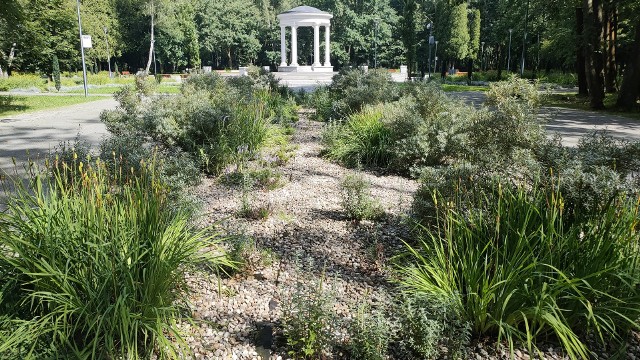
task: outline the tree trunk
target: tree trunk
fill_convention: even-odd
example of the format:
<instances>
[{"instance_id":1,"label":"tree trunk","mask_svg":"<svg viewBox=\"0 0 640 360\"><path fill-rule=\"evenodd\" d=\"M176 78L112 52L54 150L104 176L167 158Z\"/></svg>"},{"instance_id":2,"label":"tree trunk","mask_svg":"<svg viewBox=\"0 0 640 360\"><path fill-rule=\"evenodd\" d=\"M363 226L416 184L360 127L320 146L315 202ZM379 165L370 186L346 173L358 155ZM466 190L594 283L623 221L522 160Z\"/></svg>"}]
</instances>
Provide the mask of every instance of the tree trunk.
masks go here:
<instances>
[{"instance_id":1,"label":"tree trunk","mask_svg":"<svg viewBox=\"0 0 640 360\"><path fill-rule=\"evenodd\" d=\"M497 44L496 47L497 51L496 52L496 57L495 57L497 65L497 79L500 80L502 79L502 69L506 62L503 56L502 52L502 48L500 44Z\"/></svg>"},{"instance_id":2,"label":"tree trunk","mask_svg":"<svg viewBox=\"0 0 640 360\"><path fill-rule=\"evenodd\" d=\"M601 0L583 0L583 7L586 14L584 27L585 51L585 65L587 76L587 81L589 92L590 107L595 110L599 110L604 109L604 65L603 52L601 48L602 40L602 11Z\"/></svg>"},{"instance_id":3,"label":"tree trunk","mask_svg":"<svg viewBox=\"0 0 640 360\"><path fill-rule=\"evenodd\" d=\"M605 8L605 21L604 25L606 45L604 74L605 78L605 91L608 93L614 93L616 90L616 80L617 76L616 59L617 25L617 9L613 2L609 2Z\"/></svg>"},{"instance_id":4,"label":"tree trunk","mask_svg":"<svg viewBox=\"0 0 640 360\"><path fill-rule=\"evenodd\" d=\"M635 25L635 37L631 53L631 58L627 61L623 79L617 101L617 106L629 110L633 109L636 105L636 102L640 94L640 20L638 20Z\"/></svg>"},{"instance_id":5,"label":"tree trunk","mask_svg":"<svg viewBox=\"0 0 640 360\"><path fill-rule=\"evenodd\" d=\"M587 78L585 66L584 33L584 18L583 9L579 6L576 10L576 32L577 36L576 67L577 74L578 80L578 95L586 97L588 95Z\"/></svg>"},{"instance_id":6,"label":"tree trunk","mask_svg":"<svg viewBox=\"0 0 640 360\"><path fill-rule=\"evenodd\" d=\"M149 52L148 61L145 70L145 74L149 74L151 64L152 64L154 48L154 44L155 40L154 35L154 16L155 10L153 0L151 3L151 36Z\"/></svg>"}]
</instances>

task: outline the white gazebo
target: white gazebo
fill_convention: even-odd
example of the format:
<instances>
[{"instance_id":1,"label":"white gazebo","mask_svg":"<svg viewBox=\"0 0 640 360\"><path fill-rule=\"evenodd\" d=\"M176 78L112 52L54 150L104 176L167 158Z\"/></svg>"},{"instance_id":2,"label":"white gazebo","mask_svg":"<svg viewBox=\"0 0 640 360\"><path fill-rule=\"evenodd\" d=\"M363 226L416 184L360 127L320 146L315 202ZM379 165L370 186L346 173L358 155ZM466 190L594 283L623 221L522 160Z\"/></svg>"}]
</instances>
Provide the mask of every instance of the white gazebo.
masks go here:
<instances>
[{"instance_id":1,"label":"white gazebo","mask_svg":"<svg viewBox=\"0 0 640 360\"><path fill-rule=\"evenodd\" d=\"M330 62L330 21L333 17L333 15L313 7L305 6L300 6L278 15L281 29L281 63L277 70L281 72L332 72L333 68ZM297 31L298 27L313 27L314 31L314 63L310 66L301 66L298 64ZM323 65L320 61L320 28L322 25L325 29L325 60ZM291 62L287 65L286 30L287 26L291 27Z\"/></svg>"}]
</instances>

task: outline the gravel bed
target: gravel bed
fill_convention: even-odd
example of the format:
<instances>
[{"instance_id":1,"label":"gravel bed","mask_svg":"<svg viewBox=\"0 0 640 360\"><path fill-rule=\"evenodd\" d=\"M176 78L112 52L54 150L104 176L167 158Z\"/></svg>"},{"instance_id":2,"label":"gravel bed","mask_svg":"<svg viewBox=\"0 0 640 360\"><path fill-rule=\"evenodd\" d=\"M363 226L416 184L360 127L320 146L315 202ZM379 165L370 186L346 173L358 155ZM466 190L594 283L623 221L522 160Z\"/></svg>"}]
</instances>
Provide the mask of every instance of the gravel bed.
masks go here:
<instances>
[{"instance_id":1,"label":"gravel bed","mask_svg":"<svg viewBox=\"0 0 640 360\"><path fill-rule=\"evenodd\" d=\"M256 347L254 341L257 325L264 323L271 324L278 321L281 311L281 302L287 299L298 284L313 286L318 278L323 277L336 298L335 310L341 316L348 317L358 304L365 300L373 304L387 302L389 285L385 264L387 259L403 247L401 239L406 237L407 228L403 221L410 206L418 182L395 176L378 176L368 173L362 174L371 184L371 195L379 200L386 213L385 220L378 222L354 222L347 220L342 212L339 183L346 174L354 172L319 157L322 123L300 120L291 143L297 146L296 155L282 168L285 185L277 189L254 191L250 195L253 205L267 205L271 210L271 215L263 220L248 220L237 216L241 202L242 190L222 184L217 179L206 179L194 194L203 202L208 223L221 223L225 232L254 237L258 248L269 249L276 255L277 260L267 267L229 278L194 274L187 276L192 289L191 302L194 323L181 325L190 335L185 338L199 359L257 359L267 354ZM276 353L266 356L274 359L287 357Z\"/></svg>"},{"instance_id":2,"label":"gravel bed","mask_svg":"<svg viewBox=\"0 0 640 360\"><path fill-rule=\"evenodd\" d=\"M298 147L295 156L282 168L285 185L277 189L254 191L250 195L253 205L268 206L272 213L264 220L248 220L237 215L241 205L242 189L225 185L215 179L207 179L196 189L194 195L204 203L205 223L219 223L225 233L252 236L258 249L269 249L277 258L269 265L230 277L218 277L213 274L199 273L186 275L191 290L190 303L194 322L180 324L187 342L193 351L196 359L286 359L286 354L256 346L256 336L261 327L268 329L278 322L281 312L281 303L289 298L297 286L315 286L318 278L323 277L325 283L335 296L335 311L342 317L350 317L359 304L366 301L373 306L388 303L393 287L389 282L387 260L404 248L401 239L406 238L408 230L404 221L418 185L416 181L396 176L380 176L366 172L362 175L372 184L371 191L373 197L379 200L386 213L385 219L377 222L353 222L346 219L341 209L339 182L346 175L353 172L320 157L320 135L323 124L303 119L296 124L297 129L292 141ZM508 350L495 345L490 339L475 340L469 349L469 359L510 359ZM542 344L543 359L568 359L560 347ZM635 336L628 350L628 359L640 358L639 339ZM515 350L515 359L526 360L533 358L525 349ZM610 358L605 351L600 351L598 359Z\"/></svg>"}]
</instances>

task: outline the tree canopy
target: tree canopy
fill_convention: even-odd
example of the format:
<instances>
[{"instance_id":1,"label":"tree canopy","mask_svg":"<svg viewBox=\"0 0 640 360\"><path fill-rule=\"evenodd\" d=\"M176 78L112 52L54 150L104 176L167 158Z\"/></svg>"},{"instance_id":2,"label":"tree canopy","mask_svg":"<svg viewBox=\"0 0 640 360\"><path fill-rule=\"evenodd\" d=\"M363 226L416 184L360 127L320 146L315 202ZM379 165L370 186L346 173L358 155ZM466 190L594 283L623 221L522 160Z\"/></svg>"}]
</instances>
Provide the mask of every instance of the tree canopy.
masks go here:
<instances>
[{"instance_id":1,"label":"tree canopy","mask_svg":"<svg viewBox=\"0 0 640 360\"><path fill-rule=\"evenodd\" d=\"M593 98L592 107L601 107L603 93L623 90L619 100L620 105L633 106L638 97L640 77L640 6L637 0L320 0L295 0L81 0L83 33L93 36L93 48L86 51L89 68L107 69L107 57L122 70L136 71L154 60L159 72L178 72L205 65L220 69L252 64L278 66L280 53L280 31L277 14L300 5L313 6L333 14L331 30L332 63L338 67L374 64L374 56L379 67L396 68L404 64L414 71L425 71L429 53L429 34L439 42L437 66L473 67L501 71L518 71L523 62L528 75L553 70L578 73L582 93ZM0 66L7 68L12 46L16 44L11 70L51 74L54 54L58 59L62 72L80 69L78 20L75 0L4 0L0 6ZM311 29L299 28L299 55L302 65L312 61L313 33ZM506 63L510 53L512 63Z\"/></svg>"}]
</instances>

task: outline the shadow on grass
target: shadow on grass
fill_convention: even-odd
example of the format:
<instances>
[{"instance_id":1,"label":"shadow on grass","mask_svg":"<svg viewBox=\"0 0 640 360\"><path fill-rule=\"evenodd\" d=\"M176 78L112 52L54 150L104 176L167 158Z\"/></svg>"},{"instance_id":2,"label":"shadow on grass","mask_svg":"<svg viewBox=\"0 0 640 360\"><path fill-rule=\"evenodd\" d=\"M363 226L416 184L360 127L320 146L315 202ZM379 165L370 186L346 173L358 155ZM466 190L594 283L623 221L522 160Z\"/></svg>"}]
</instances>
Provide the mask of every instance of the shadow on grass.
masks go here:
<instances>
[{"instance_id":1,"label":"shadow on grass","mask_svg":"<svg viewBox=\"0 0 640 360\"><path fill-rule=\"evenodd\" d=\"M24 101L25 98L8 95L0 95L0 115L4 115L2 114L10 112L26 111L28 107L21 104L17 104L18 101Z\"/></svg>"}]
</instances>

